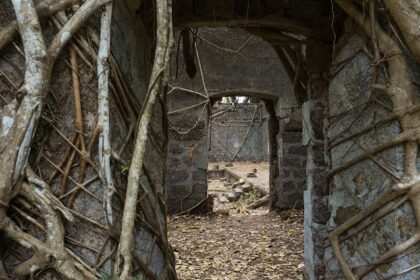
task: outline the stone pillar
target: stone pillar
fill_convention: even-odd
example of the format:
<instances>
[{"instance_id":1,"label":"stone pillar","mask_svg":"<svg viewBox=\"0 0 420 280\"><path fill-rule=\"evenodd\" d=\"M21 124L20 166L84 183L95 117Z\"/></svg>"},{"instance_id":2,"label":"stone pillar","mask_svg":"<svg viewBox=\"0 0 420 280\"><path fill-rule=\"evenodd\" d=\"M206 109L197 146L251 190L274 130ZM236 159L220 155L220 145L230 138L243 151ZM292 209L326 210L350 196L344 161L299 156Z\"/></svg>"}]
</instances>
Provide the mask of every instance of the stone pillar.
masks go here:
<instances>
[{"instance_id":1,"label":"stone pillar","mask_svg":"<svg viewBox=\"0 0 420 280\"><path fill-rule=\"evenodd\" d=\"M303 106L304 142L307 146L307 152L308 156L306 166L307 188L304 194L304 214L305 270L308 279L323 279L325 268L323 263L324 241L326 237L326 224L329 218L330 214L327 201L329 188L326 176L328 168L328 155L325 148L327 144L326 139L325 131L327 124L326 111L328 99L328 81L323 78L323 73L328 70L331 53L331 47L319 45L313 46L307 48L307 57L309 81L308 86L308 100Z\"/></svg>"},{"instance_id":2,"label":"stone pillar","mask_svg":"<svg viewBox=\"0 0 420 280\"><path fill-rule=\"evenodd\" d=\"M278 165L278 177L272 189L272 208L279 210L282 210L294 208L303 208L303 193L306 187L306 148L302 143L302 122L301 109L298 107L294 107L291 111L288 118L276 120L278 122L279 132L277 136L277 149Z\"/></svg>"},{"instance_id":3,"label":"stone pillar","mask_svg":"<svg viewBox=\"0 0 420 280\"><path fill-rule=\"evenodd\" d=\"M196 213L202 213L211 210L207 196L207 172L208 158L207 154L208 142L208 114L207 107L199 106L199 107L186 110L182 109L203 101L193 96L178 92L168 96L168 108L169 112L168 121L169 125L168 130L168 145L167 160L166 164L167 168L166 182L167 186L167 201L168 213L179 213L194 208L191 212ZM177 111L179 113L170 113Z\"/></svg>"}]
</instances>

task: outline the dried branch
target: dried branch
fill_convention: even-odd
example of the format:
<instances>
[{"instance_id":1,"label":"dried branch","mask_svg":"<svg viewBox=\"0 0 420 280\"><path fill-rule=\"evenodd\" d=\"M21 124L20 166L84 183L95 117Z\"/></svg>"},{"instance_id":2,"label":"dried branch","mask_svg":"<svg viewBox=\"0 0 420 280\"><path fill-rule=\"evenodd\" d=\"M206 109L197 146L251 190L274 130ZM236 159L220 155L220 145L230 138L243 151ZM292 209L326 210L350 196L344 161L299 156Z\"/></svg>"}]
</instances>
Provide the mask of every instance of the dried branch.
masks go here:
<instances>
[{"instance_id":1,"label":"dried branch","mask_svg":"<svg viewBox=\"0 0 420 280\"><path fill-rule=\"evenodd\" d=\"M102 13L101 24L101 32L98 56L97 59L98 86L99 91L98 98L98 126L100 130L98 150L98 153L100 165L100 176L103 183L104 191L104 204L105 212L108 224L113 225L114 223L112 205L112 199L115 189L111 167L111 163L112 149L110 143L110 123L109 116L110 112L109 107L109 60L110 52L111 30L112 7L112 3L106 5L105 9Z\"/></svg>"}]
</instances>

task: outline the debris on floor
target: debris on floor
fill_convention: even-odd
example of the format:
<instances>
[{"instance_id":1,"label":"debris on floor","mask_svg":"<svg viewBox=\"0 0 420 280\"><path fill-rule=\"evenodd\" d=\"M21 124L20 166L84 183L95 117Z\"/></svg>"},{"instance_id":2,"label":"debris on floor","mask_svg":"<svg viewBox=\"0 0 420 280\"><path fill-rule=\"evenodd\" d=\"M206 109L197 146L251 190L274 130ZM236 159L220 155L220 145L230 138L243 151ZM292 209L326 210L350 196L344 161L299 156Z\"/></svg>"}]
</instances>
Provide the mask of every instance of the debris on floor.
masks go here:
<instances>
[{"instance_id":1,"label":"debris on floor","mask_svg":"<svg viewBox=\"0 0 420 280\"><path fill-rule=\"evenodd\" d=\"M214 212L219 213L228 213L232 210L246 213L248 207L253 209L268 205L268 185L269 177L267 163L263 162L258 163L246 162L235 162L235 164L229 163L223 164L223 169L220 169L219 164L213 163L209 165L208 176L208 192L214 199ZM258 170L257 167L263 170L258 177L256 174ZM253 176L247 176L247 170L252 172ZM258 178L258 180L253 180L253 178Z\"/></svg>"},{"instance_id":2,"label":"debris on floor","mask_svg":"<svg viewBox=\"0 0 420 280\"><path fill-rule=\"evenodd\" d=\"M267 209L249 210L247 214L239 212L231 215L221 215L213 214L205 216L179 216L171 217L169 221L169 240L175 251L177 272L180 280L236 280L267 280L280 279L284 280L303 279L302 273L303 269L303 210L290 210L281 214L268 212Z\"/></svg>"}]
</instances>

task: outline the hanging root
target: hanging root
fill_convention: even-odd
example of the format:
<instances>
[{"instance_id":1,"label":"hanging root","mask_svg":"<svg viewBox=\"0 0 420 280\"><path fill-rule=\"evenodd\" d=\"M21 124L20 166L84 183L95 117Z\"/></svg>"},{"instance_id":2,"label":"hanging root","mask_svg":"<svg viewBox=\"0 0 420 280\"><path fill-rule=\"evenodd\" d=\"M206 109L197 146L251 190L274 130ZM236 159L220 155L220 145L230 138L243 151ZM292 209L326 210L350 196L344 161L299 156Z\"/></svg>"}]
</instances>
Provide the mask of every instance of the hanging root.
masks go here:
<instances>
[{"instance_id":1,"label":"hanging root","mask_svg":"<svg viewBox=\"0 0 420 280\"><path fill-rule=\"evenodd\" d=\"M21 277L31 274L48 266L52 266L66 279L96 279L98 274L93 269L86 269L87 265L74 258L65 247L64 240L64 228L60 217L57 210L69 221L73 221L73 216L67 209L51 192L48 185L29 168L27 170L27 182L23 182L19 195L30 205L34 207L30 209L37 209L37 213L44 221L46 226L42 228L46 235L46 239L45 243L40 241L31 235L22 231L15 223L8 218L6 218L1 229L5 236L15 241L26 248L33 249L35 252L33 256L27 260L17 265L14 269L14 273Z\"/></svg>"},{"instance_id":2,"label":"hanging root","mask_svg":"<svg viewBox=\"0 0 420 280\"><path fill-rule=\"evenodd\" d=\"M7 280L9 279L8 274L4 266L3 261L0 260L0 280Z\"/></svg>"},{"instance_id":3,"label":"hanging root","mask_svg":"<svg viewBox=\"0 0 420 280\"><path fill-rule=\"evenodd\" d=\"M98 97L98 127L100 130L98 151L100 166L100 176L103 183L104 191L104 202L105 216L109 225L114 225L114 222L112 206L112 198L115 192L114 182L111 167L111 163L112 149L110 144L109 97L109 65L111 30L112 4L108 4L102 14L101 25L101 34L97 61L98 83L99 92Z\"/></svg>"},{"instance_id":4,"label":"hanging root","mask_svg":"<svg viewBox=\"0 0 420 280\"><path fill-rule=\"evenodd\" d=\"M128 176L128 180L122 222L122 226L120 240L115 265L115 276L121 280L129 280L132 276L132 270L134 234L134 225L136 214L141 172L143 168L144 156L146 148L149 123L154 109L154 105L158 94L165 79L164 74L169 61L169 54L171 50L172 42L172 34L170 17L171 11L167 1L157 1L156 5L157 15L157 37L154 63L153 67L147 95L140 117L137 130L137 135ZM146 196L153 194L153 190L146 191ZM157 204L153 207L159 207Z\"/></svg>"}]
</instances>

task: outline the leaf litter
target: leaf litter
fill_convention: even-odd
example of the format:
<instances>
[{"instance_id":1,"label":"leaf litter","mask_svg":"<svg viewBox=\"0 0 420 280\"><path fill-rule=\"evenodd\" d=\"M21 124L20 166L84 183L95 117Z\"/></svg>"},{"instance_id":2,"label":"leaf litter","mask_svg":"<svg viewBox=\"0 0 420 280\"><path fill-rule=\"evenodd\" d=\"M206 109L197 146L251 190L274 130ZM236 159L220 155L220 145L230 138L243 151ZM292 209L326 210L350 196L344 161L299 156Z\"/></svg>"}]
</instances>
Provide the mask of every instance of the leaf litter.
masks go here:
<instances>
[{"instance_id":1,"label":"leaf litter","mask_svg":"<svg viewBox=\"0 0 420 280\"><path fill-rule=\"evenodd\" d=\"M203 280L242 280L277 279L286 280L303 279L303 210L289 210L278 213L265 210L236 211L232 208L228 215L224 214L212 214L201 216L173 216L169 218L169 241L173 247L176 258L176 268L179 279L184 280L198 279Z\"/></svg>"}]
</instances>

